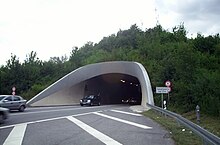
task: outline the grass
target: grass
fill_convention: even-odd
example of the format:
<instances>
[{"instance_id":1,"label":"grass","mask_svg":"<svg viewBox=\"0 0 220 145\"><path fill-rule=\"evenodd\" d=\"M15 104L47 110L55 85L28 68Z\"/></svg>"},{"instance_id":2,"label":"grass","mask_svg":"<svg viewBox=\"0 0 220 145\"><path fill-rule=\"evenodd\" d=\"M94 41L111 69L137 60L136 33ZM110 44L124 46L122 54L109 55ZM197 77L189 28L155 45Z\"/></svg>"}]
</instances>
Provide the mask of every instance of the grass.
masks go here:
<instances>
[{"instance_id":1,"label":"grass","mask_svg":"<svg viewBox=\"0 0 220 145\"><path fill-rule=\"evenodd\" d=\"M191 130L179 124L178 124L176 120L172 118L163 116L160 114L152 110L148 110L150 111L143 112L143 116L144 115L154 120L160 124L170 132L170 135L173 140L174 140L176 145L199 145L203 144L202 139L191 131Z\"/></svg>"},{"instance_id":2,"label":"grass","mask_svg":"<svg viewBox=\"0 0 220 145\"><path fill-rule=\"evenodd\" d=\"M205 114L201 114L200 117L200 123L197 125L199 125L205 129L219 137L220 137L220 118L218 117L213 117ZM193 111L190 112L182 114L182 116L195 123L197 123L196 116L195 117L195 112Z\"/></svg>"},{"instance_id":3,"label":"grass","mask_svg":"<svg viewBox=\"0 0 220 145\"><path fill-rule=\"evenodd\" d=\"M170 106L169 109L170 111L175 112L178 114L180 114L185 118L186 118L191 121L199 125L205 129L219 137L220 137L220 116L216 117L210 116L212 115L204 114L203 112L199 112L201 113L200 116L200 123L198 124L196 118L196 113L195 111L191 111L186 113L183 113L178 110L175 108Z\"/></svg>"}]
</instances>

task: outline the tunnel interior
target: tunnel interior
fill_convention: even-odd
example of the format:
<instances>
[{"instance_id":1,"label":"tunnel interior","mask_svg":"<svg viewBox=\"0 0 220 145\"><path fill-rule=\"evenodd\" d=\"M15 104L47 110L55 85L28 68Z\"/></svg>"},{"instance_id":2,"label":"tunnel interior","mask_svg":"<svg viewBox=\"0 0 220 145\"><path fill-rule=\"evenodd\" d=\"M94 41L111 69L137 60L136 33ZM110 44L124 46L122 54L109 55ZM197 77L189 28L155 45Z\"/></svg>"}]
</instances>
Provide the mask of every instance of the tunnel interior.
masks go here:
<instances>
[{"instance_id":1,"label":"tunnel interior","mask_svg":"<svg viewBox=\"0 0 220 145\"><path fill-rule=\"evenodd\" d=\"M142 96L141 91L141 87L139 82L137 78L129 75L116 73L112 73L110 74L106 74L94 77L88 80L86 80L85 85L84 92L84 96L89 95L99 95L101 98L101 104L119 104L124 103L132 105L140 105Z\"/></svg>"}]
</instances>

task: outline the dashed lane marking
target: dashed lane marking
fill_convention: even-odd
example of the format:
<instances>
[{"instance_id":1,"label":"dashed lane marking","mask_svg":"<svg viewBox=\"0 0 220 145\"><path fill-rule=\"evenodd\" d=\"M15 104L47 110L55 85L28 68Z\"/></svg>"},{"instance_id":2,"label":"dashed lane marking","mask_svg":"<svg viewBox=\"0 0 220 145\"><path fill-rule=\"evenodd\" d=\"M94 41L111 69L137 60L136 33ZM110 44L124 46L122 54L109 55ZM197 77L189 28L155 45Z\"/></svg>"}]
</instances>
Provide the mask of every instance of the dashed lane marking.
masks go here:
<instances>
[{"instance_id":1,"label":"dashed lane marking","mask_svg":"<svg viewBox=\"0 0 220 145\"><path fill-rule=\"evenodd\" d=\"M68 119L84 130L93 136L98 139L102 142L107 145L122 145L122 144L111 138L95 129L86 124L79 120L71 116L67 117L67 119Z\"/></svg>"},{"instance_id":2,"label":"dashed lane marking","mask_svg":"<svg viewBox=\"0 0 220 145\"><path fill-rule=\"evenodd\" d=\"M111 110L111 111L119 113L131 115L136 116L143 116L140 114L132 113L118 110Z\"/></svg>"},{"instance_id":3,"label":"dashed lane marking","mask_svg":"<svg viewBox=\"0 0 220 145\"><path fill-rule=\"evenodd\" d=\"M4 145L21 145L22 143L25 132L27 126L26 122L25 124L22 124L16 125L10 133L9 136L8 136L3 144Z\"/></svg>"},{"instance_id":4,"label":"dashed lane marking","mask_svg":"<svg viewBox=\"0 0 220 145\"><path fill-rule=\"evenodd\" d=\"M96 112L92 113L103 117L104 117L117 121L131 125L141 128L146 129L151 129L153 128L145 125L140 124L125 120L110 116Z\"/></svg>"}]
</instances>

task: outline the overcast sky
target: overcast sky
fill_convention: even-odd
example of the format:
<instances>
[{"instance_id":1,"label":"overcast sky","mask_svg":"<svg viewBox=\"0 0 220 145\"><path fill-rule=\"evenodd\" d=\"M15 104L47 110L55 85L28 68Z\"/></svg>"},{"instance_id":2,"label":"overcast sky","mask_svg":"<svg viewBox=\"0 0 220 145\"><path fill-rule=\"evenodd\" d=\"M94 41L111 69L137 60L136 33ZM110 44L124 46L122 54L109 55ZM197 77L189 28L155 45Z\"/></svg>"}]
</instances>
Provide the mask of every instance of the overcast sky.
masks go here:
<instances>
[{"instance_id":1,"label":"overcast sky","mask_svg":"<svg viewBox=\"0 0 220 145\"><path fill-rule=\"evenodd\" d=\"M97 43L104 37L118 32L120 28L122 30L128 29L131 25L136 24L143 30L154 27L158 20L162 27L169 30L183 22L188 32L188 36L192 36L191 34L201 33L205 35L213 35L220 32L220 0L0 0L0 65L6 65L6 61L10 59L11 53L15 54L22 63L31 51L35 51L40 60L49 60L50 57L60 57L66 55L69 57L73 46L82 47L86 42L90 41Z\"/></svg>"}]
</instances>

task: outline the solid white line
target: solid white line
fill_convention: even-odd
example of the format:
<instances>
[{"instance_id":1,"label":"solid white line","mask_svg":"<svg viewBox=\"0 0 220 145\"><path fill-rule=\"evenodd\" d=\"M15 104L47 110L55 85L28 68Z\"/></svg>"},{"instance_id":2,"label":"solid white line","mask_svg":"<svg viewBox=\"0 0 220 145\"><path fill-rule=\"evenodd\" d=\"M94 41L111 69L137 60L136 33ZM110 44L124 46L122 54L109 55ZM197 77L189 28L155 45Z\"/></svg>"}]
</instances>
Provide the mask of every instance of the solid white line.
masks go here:
<instances>
[{"instance_id":1,"label":"solid white line","mask_svg":"<svg viewBox=\"0 0 220 145\"><path fill-rule=\"evenodd\" d=\"M26 124L30 124L39 123L43 122L56 120L61 119L63 119L70 116L81 116L91 114L95 112L87 112L89 113L85 113L79 114L71 115L59 117L46 119L34 121L26 122ZM18 123L20 124L16 124L5 126L0 127L0 129L2 129L16 126L24 124L25 123ZM96 111L99 112L103 112L101 111Z\"/></svg>"},{"instance_id":2,"label":"solid white line","mask_svg":"<svg viewBox=\"0 0 220 145\"><path fill-rule=\"evenodd\" d=\"M28 124L19 124L21 125L16 125L11 132L3 144L4 145L21 145L22 143L22 142L25 132L27 125Z\"/></svg>"},{"instance_id":3,"label":"solid white line","mask_svg":"<svg viewBox=\"0 0 220 145\"><path fill-rule=\"evenodd\" d=\"M10 114L10 116L14 116L19 115L20 117L20 115L35 114L42 113L57 112L62 111L77 110L84 110L89 108L84 107L74 108L76 107L73 108L67 108L63 109L51 110L47 110L35 112L26 112L14 114ZM103 106L96 106L96 108L101 107ZM94 106L93 108L95 108Z\"/></svg>"},{"instance_id":4,"label":"solid white line","mask_svg":"<svg viewBox=\"0 0 220 145\"><path fill-rule=\"evenodd\" d=\"M110 116L96 112L92 113L103 117L104 117L117 121L125 123L131 125L141 128L146 129L151 129L153 128L145 125L144 125L132 122L125 120Z\"/></svg>"},{"instance_id":5,"label":"solid white line","mask_svg":"<svg viewBox=\"0 0 220 145\"><path fill-rule=\"evenodd\" d=\"M46 110L34 112L24 112L20 113L22 112L18 113L14 114L15 113L11 114L9 115L11 116L15 116L20 115L18 116L22 115L35 114L42 113L57 112L62 111L77 110L83 110L91 108L89 107L75 107L75 106L72 108L68 107L68 108L61 109L51 110ZM113 106L113 107L116 105L107 105L103 106L92 106L92 108L102 108L107 107L111 106L109 107ZM38 108L33 109L29 108L31 109L26 109L27 111L31 110L35 110ZM115 109L119 109L121 108L117 108ZM57 108L59 107L54 107Z\"/></svg>"},{"instance_id":6,"label":"solid white line","mask_svg":"<svg viewBox=\"0 0 220 145\"><path fill-rule=\"evenodd\" d=\"M90 112L86 113L78 114L74 115L70 115L75 117L87 115L94 113L95 112ZM95 111L98 112L103 112L101 111Z\"/></svg>"},{"instance_id":7,"label":"solid white line","mask_svg":"<svg viewBox=\"0 0 220 145\"><path fill-rule=\"evenodd\" d=\"M107 145L122 145L122 144L118 142L104 134L93 128L79 120L71 116L67 117L67 119L68 119L77 125L90 134L101 141L102 142Z\"/></svg>"},{"instance_id":8,"label":"solid white line","mask_svg":"<svg viewBox=\"0 0 220 145\"><path fill-rule=\"evenodd\" d=\"M110 110L114 112L126 114L136 116L141 116L143 115L139 114L127 112L116 110Z\"/></svg>"}]
</instances>

